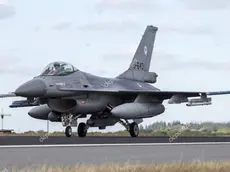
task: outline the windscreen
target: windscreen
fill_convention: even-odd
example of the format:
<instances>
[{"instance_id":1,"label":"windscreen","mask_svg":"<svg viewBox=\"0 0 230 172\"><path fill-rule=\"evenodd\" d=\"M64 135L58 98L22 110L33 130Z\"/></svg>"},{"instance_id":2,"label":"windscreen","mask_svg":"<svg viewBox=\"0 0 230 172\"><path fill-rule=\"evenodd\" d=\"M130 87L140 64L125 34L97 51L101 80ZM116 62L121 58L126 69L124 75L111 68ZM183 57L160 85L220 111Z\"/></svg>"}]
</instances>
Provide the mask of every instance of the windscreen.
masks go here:
<instances>
[{"instance_id":1,"label":"windscreen","mask_svg":"<svg viewBox=\"0 0 230 172\"><path fill-rule=\"evenodd\" d=\"M61 62L54 62L50 64L46 66L46 67L41 74L42 75L54 76L58 76L67 75L72 73L78 70L71 65L67 63Z\"/></svg>"}]
</instances>

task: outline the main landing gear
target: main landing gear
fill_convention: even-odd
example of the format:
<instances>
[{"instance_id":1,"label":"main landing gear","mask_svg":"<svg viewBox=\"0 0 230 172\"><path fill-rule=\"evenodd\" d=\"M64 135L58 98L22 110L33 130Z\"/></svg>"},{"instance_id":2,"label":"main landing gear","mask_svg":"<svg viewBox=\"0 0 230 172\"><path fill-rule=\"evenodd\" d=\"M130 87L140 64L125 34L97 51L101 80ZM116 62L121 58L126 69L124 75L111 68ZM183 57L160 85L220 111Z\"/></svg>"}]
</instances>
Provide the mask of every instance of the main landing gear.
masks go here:
<instances>
[{"instance_id":1,"label":"main landing gear","mask_svg":"<svg viewBox=\"0 0 230 172\"><path fill-rule=\"evenodd\" d=\"M129 133L130 133L131 137L137 137L139 134L139 128L137 123L135 122L129 123L126 119L125 121L127 122L125 122L121 120L118 122L125 127Z\"/></svg>"},{"instance_id":2,"label":"main landing gear","mask_svg":"<svg viewBox=\"0 0 230 172\"><path fill-rule=\"evenodd\" d=\"M85 123L80 123L78 127L78 136L81 137L85 137L87 133L88 127Z\"/></svg>"},{"instance_id":3,"label":"main landing gear","mask_svg":"<svg viewBox=\"0 0 230 172\"><path fill-rule=\"evenodd\" d=\"M137 123L135 122L134 122L130 124L129 129L130 135L133 137L137 137L139 134L139 128Z\"/></svg>"}]
</instances>

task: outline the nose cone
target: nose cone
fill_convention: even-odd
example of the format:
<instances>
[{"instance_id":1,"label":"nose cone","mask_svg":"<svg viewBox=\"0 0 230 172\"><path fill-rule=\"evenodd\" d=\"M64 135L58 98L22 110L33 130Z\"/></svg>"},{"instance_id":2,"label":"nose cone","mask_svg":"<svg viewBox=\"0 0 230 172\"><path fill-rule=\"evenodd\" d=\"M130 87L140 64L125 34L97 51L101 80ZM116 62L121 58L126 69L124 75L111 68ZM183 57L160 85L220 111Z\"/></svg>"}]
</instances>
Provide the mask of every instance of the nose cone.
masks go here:
<instances>
[{"instance_id":1,"label":"nose cone","mask_svg":"<svg viewBox=\"0 0 230 172\"><path fill-rule=\"evenodd\" d=\"M15 92L15 93L17 96L28 97L35 97L44 96L46 92L46 86L45 82L39 79L34 79L32 80L31 80L18 87Z\"/></svg>"}]
</instances>

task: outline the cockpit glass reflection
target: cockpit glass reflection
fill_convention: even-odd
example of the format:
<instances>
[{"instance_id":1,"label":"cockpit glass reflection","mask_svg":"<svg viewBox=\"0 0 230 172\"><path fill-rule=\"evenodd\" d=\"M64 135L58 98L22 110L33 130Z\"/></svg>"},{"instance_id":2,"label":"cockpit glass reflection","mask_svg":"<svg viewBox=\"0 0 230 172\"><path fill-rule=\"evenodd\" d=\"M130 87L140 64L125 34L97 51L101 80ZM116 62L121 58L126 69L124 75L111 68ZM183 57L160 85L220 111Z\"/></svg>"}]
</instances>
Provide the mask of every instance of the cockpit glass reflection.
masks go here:
<instances>
[{"instance_id":1,"label":"cockpit glass reflection","mask_svg":"<svg viewBox=\"0 0 230 172\"><path fill-rule=\"evenodd\" d=\"M54 63L50 63L49 66L48 64L41 74L42 75L54 76L58 76L67 75L72 73L78 70L73 66L67 63L63 62L52 62Z\"/></svg>"}]
</instances>

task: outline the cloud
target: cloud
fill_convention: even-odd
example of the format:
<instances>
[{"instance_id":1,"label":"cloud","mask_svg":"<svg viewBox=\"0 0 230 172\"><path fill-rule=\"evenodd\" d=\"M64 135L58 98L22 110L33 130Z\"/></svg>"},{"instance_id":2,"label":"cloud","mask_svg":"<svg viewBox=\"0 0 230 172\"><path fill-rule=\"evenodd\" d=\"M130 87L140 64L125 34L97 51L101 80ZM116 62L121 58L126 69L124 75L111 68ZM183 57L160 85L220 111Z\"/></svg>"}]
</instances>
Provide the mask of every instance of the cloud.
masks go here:
<instances>
[{"instance_id":1,"label":"cloud","mask_svg":"<svg viewBox=\"0 0 230 172\"><path fill-rule=\"evenodd\" d=\"M4 67L0 69L0 73L6 75L10 75L23 77L26 76L33 77L34 75L33 76L35 69L30 67L31 66L7 66L5 67Z\"/></svg>"},{"instance_id":2,"label":"cloud","mask_svg":"<svg viewBox=\"0 0 230 172\"><path fill-rule=\"evenodd\" d=\"M208 70L226 71L230 70L230 64L222 62L216 62L202 61L198 59L193 59L195 60L184 62L177 59L180 58L180 54L172 54L159 51L155 51L152 55L151 65L154 69L161 70L169 71L178 70L176 71L185 70L203 69ZM119 53L110 53L103 56L103 61L107 60L108 61L113 61L114 63L123 64L124 61L129 61L131 64L131 61L134 55L134 53L126 53L123 52Z\"/></svg>"},{"instance_id":3,"label":"cloud","mask_svg":"<svg viewBox=\"0 0 230 172\"><path fill-rule=\"evenodd\" d=\"M110 11L111 10L117 10L127 12L145 12L151 10L156 10L160 8L158 3L156 1L150 0L102 0L97 3L96 2L95 8L99 14L105 11L106 10Z\"/></svg>"},{"instance_id":4,"label":"cloud","mask_svg":"<svg viewBox=\"0 0 230 172\"><path fill-rule=\"evenodd\" d=\"M168 0L165 4L163 1L157 0L107 0L101 0L95 4L95 8L98 13L102 13L106 11L116 10L117 11L129 13L132 12L139 12L143 13L156 11L157 10L162 12L163 9L168 10L170 5L178 5L178 2L179 3L192 10L225 10L230 8L230 1L228 0L177 0L172 2Z\"/></svg>"},{"instance_id":5,"label":"cloud","mask_svg":"<svg viewBox=\"0 0 230 172\"><path fill-rule=\"evenodd\" d=\"M16 57L17 56L7 55L0 55L0 60L1 66L12 65L17 64L13 62L17 61L20 61L20 58Z\"/></svg>"},{"instance_id":6,"label":"cloud","mask_svg":"<svg viewBox=\"0 0 230 172\"><path fill-rule=\"evenodd\" d=\"M168 63L168 62L160 69L167 70L182 70L189 69L187 70L202 69L209 70L226 71L230 70L230 65L228 63L220 62L210 62L206 61L196 60L185 62L181 62L175 59Z\"/></svg>"},{"instance_id":7,"label":"cloud","mask_svg":"<svg viewBox=\"0 0 230 172\"><path fill-rule=\"evenodd\" d=\"M15 15L15 8L7 4L0 4L0 21L2 19L6 19L11 17Z\"/></svg>"},{"instance_id":8,"label":"cloud","mask_svg":"<svg viewBox=\"0 0 230 172\"><path fill-rule=\"evenodd\" d=\"M123 21L115 21L103 22L91 23L79 26L77 26L77 29L84 31L109 31L113 32L115 31L120 34L120 32L129 31L134 31L134 32L138 29L143 29L144 27L142 24L131 20L125 20ZM216 34L214 28L206 26L202 26L196 25L198 26L192 25L170 26L165 24L165 25L156 26L158 27L160 32L171 33L176 33L188 35L209 35L213 36Z\"/></svg>"},{"instance_id":9,"label":"cloud","mask_svg":"<svg viewBox=\"0 0 230 172\"><path fill-rule=\"evenodd\" d=\"M37 66L25 66L21 63L19 62L23 62L23 59L20 58L16 56L8 55L0 55L0 62L1 64L0 73L6 75L10 75L27 76L33 76L30 74L33 74L34 72L40 70L35 67Z\"/></svg>"},{"instance_id":10,"label":"cloud","mask_svg":"<svg viewBox=\"0 0 230 172\"><path fill-rule=\"evenodd\" d=\"M42 28L39 26L38 26L34 27L35 32L36 31L38 31Z\"/></svg>"},{"instance_id":11,"label":"cloud","mask_svg":"<svg viewBox=\"0 0 230 172\"><path fill-rule=\"evenodd\" d=\"M230 8L230 1L228 0L180 0L182 3L190 9L195 10L225 10Z\"/></svg>"},{"instance_id":12,"label":"cloud","mask_svg":"<svg viewBox=\"0 0 230 172\"><path fill-rule=\"evenodd\" d=\"M171 65L172 64L177 63L176 57L180 56L179 55L173 54L168 53L159 51L154 51L152 55L151 65L155 70L156 68L159 69L164 68ZM137 46L134 50L133 48L134 51L125 52L115 53L111 53L105 54L102 58L102 59L104 62L107 61L113 63L115 63L120 66L126 65L130 65L134 56Z\"/></svg>"},{"instance_id":13,"label":"cloud","mask_svg":"<svg viewBox=\"0 0 230 172\"><path fill-rule=\"evenodd\" d=\"M226 63L216 62L199 61L198 61L192 61L188 63L184 63L183 66L183 67L190 68L199 68L211 70L219 70L221 71L230 70L230 65Z\"/></svg>"},{"instance_id":14,"label":"cloud","mask_svg":"<svg viewBox=\"0 0 230 172\"><path fill-rule=\"evenodd\" d=\"M72 23L68 22L63 22L58 24L57 24L52 27L54 30L58 30L61 31L67 29L69 29L72 25Z\"/></svg>"},{"instance_id":15,"label":"cloud","mask_svg":"<svg viewBox=\"0 0 230 172\"><path fill-rule=\"evenodd\" d=\"M132 29L133 30L135 28L139 27L140 25L136 22L129 20L131 21L118 21L102 22L92 23L79 26L77 28L81 30L96 31L104 31L108 30L123 31Z\"/></svg>"},{"instance_id":16,"label":"cloud","mask_svg":"<svg viewBox=\"0 0 230 172\"><path fill-rule=\"evenodd\" d=\"M160 31L167 32L174 32L178 33L191 34L210 34L210 35L214 33L213 29L209 27L203 26L191 26L185 25L187 26L180 26L182 27L176 26L162 26L160 27Z\"/></svg>"},{"instance_id":17,"label":"cloud","mask_svg":"<svg viewBox=\"0 0 230 172\"><path fill-rule=\"evenodd\" d=\"M105 60L110 61L125 60L130 59L128 58L133 57L133 54L129 53L108 53L110 54L105 54L102 59Z\"/></svg>"}]
</instances>

